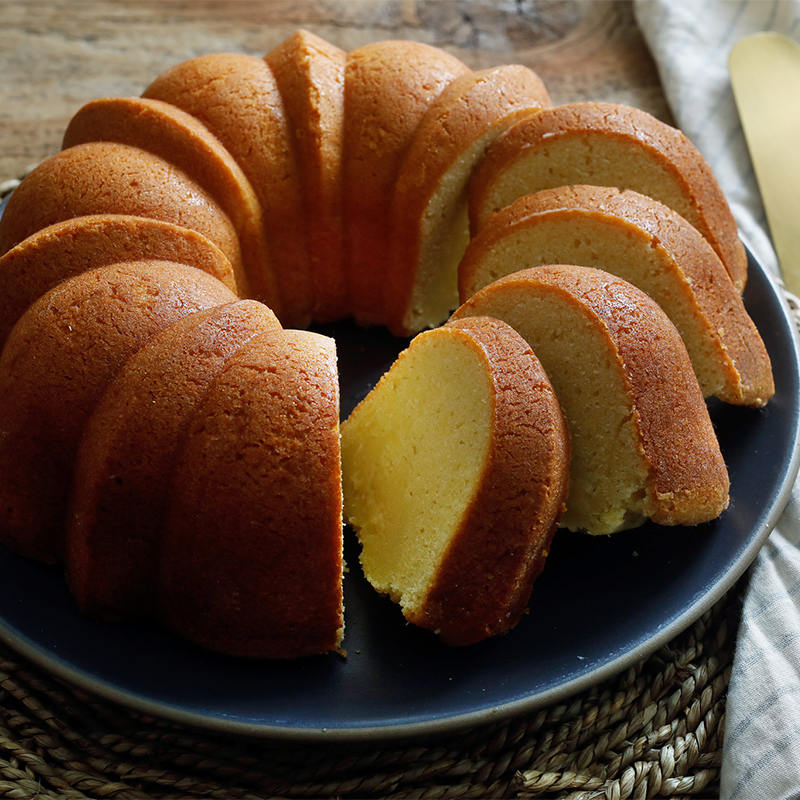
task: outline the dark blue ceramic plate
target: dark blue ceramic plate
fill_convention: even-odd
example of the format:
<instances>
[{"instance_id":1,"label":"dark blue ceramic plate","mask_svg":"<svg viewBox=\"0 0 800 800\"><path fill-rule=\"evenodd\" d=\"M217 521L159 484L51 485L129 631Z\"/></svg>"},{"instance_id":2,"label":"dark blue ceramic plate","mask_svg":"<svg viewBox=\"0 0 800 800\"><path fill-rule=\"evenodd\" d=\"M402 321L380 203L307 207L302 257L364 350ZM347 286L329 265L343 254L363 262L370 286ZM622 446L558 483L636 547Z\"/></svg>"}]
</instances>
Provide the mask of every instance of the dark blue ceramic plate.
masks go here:
<instances>
[{"instance_id":1,"label":"dark blue ceramic plate","mask_svg":"<svg viewBox=\"0 0 800 800\"><path fill-rule=\"evenodd\" d=\"M57 675L98 694L149 713L218 730L296 739L374 739L451 730L521 713L564 698L636 662L685 628L720 598L749 565L783 509L795 477L800 397L797 336L780 292L752 259L746 301L773 359L778 394L764 410L710 405L732 480L732 503L719 520L700 527L671 529L650 525L605 539L559 532L544 573L535 585L528 614L512 633L465 649L449 649L424 632L407 626L395 608L367 587L358 569L357 548L347 531L346 658L327 656L286 663L247 663L203 652L155 628L102 624L78 615L59 572L0 551L0 636L20 652ZM343 387L343 414L349 412L406 343L379 332L340 326L332 331L338 339Z\"/></svg>"}]
</instances>

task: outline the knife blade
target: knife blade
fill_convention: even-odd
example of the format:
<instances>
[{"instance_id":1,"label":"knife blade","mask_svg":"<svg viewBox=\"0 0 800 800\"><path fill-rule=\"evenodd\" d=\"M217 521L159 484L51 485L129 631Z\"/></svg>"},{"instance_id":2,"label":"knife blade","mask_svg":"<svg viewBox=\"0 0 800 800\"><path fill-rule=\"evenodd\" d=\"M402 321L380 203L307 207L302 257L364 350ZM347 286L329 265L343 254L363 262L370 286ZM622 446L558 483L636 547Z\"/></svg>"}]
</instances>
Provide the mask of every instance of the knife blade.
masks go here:
<instances>
[{"instance_id":1,"label":"knife blade","mask_svg":"<svg viewBox=\"0 0 800 800\"><path fill-rule=\"evenodd\" d=\"M800 294L800 47L788 37L772 32L764 32L747 36L735 44L729 56L729 70L735 99L765 209L772 238L787 289L796 295Z\"/></svg>"}]
</instances>

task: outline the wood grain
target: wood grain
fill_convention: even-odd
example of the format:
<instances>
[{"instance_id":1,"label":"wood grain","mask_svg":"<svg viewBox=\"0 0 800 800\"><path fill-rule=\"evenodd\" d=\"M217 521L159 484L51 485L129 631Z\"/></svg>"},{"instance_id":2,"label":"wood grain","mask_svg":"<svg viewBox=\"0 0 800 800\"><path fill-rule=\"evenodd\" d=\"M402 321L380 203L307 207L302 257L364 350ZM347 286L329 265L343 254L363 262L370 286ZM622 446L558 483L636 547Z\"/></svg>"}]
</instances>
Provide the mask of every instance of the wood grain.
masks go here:
<instances>
[{"instance_id":1,"label":"wood grain","mask_svg":"<svg viewBox=\"0 0 800 800\"><path fill-rule=\"evenodd\" d=\"M522 0L512 3L466 0L202 0L148 0L134 4L97 0L5 0L0 6L0 180L21 174L26 168L59 149L66 122L83 103L95 97L137 95L160 72L179 61L202 53L230 51L262 55L301 26L348 50L371 41L390 38L414 39L440 46L476 68L505 63L522 63L539 72L556 103L594 99L634 104L664 119L670 119L658 76L637 26L630 2L592 2L588 0Z\"/></svg>"}]
</instances>

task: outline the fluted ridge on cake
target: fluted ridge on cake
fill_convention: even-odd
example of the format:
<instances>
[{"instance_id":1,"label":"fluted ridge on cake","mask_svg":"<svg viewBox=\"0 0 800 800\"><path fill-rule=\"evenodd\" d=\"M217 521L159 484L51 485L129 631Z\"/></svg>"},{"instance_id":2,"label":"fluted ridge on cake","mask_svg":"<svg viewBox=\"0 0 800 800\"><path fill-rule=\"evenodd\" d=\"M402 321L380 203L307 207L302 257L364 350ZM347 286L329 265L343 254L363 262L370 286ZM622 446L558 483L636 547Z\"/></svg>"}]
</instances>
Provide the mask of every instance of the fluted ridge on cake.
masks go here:
<instances>
[{"instance_id":1,"label":"fluted ridge on cake","mask_svg":"<svg viewBox=\"0 0 800 800\"><path fill-rule=\"evenodd\" d=\"M98 214L119 214L154 218L197 231L217 245L238 272L242 269L241 251L238 237L228 216L211 196L182 171L160 157L135 147L111 142L89 142L66 149L40 163L23 181L10 197L0 221L0 255L44 227L75 217Z\"/></svg>"},{"instance_id":2,"label":"fluted ridge on cake","mask_svg":"<svg viewBox=\"0 0 800 800\"><path fill-rule=\"evenodd\" d=\"M384 324L385 315L383 285L390 256L387 252L391 234L390 211L395 185L399 178L403 157L419 124L431 104L454 79L469 72L468 68L453 56L429 45L406 41L384 41L363 46L348 53L345 80L345 116L342 172L346 267L352 314L358 322L369 324Z\"/></svg>"},{"instance_id":3,"label":"fluted ridge on cake","mask_svg":"<svg viewBox=\"0 0 800 800\"><path fill-rule=\"evenodd\" d=\"M308 252L312 279L313 319L324 322L341 319L349 314L348 289L344 263L342 197L342 154L344 131L344 92L346 52L307 31L300 30L269 52L265 58L272 71L282 98L293 141L299 168L308 240Z\"/></svg>"},{"instance_id":4,"label":"fluted ridge on cake","mask_svg":"<svg viewBox=\"0 0 800 800\"><path fill-rule=\"evenodd\" d=\"M84 272L56 286L36 301L17 322L0 356L0 485L0 537L15 550L47 562L61 562L64 552L64 525L76 453L84 425L105 388L128 359L156 333L194 311L235 300L235 295L216 279L193 267L164 261L140 261L112 265Z\"/></svg>"},{"instance_id":5,"label":"fluted ridge on cake","mask_svg":"<svg viewBox=\"0 0 800 800\"><path fill-rule=\"evenodd\" d=\"M123 366L105 390L86 423L76 458L67 530L66 563L70 588L81 609L96 616L124 619L157 616L158 574L165 516L169 507L171 478L193 412L231 356L255 335L280 328L276 316L264 305L252 300L241 300L190 314L149 339Z\"/></svg>"},{"instance_id":6,"label":"fluted ridge on cake","mask_svg":"<svg viewBox=\"0 0 800 800\"><path fill-rule=\"evenodd\" d=\"M271 264L264 273L265 281L273 268L280 302L279 314L283 325L307 326L311 318L311 279L298 168L282 98L271 70L262 58L242 54L220 53L201 56L182 62L158 76L143 92L143 97L160 100L177 107L198 119L228 150L250 182L259 200ZM268 294L257 284L253 281L257 299L268 300Z\"/></svg>"},{"instance_id":7,"label":"fluted ridge on cake","mask_svg":"<svg viewBox=\"0 0 800 800\"><path fill-rule=\"evenodd\" d=\"M339 440L339 400L334 340L311 332L286 330L256 336L230 357L194 414L174 473L159 578L160 605L165 623L184 636L200 644L243 657L289 658L338 649L343 631L341 478Z\"/></svg>"},{"instance_id":8,"label":"fluted ridge on cake","mask_svg":"<svg viewBox=\"0 0 800 800\"><path fill-rule=\"evenodd\" d=\"M239 238L243 264L236 277L237 291L242 296L256 295L272 307L280 308L267 249L262 209L251 184L237 163L223 145L199 120L176 107L158 100L134 97L98 99L84 105L71 119L63 137L63 148L92 141L116 142L146 150L174 165L191 178L216 200L228 216Z\"/></svg>"},{"instance_id":9,"label":"fluted ridge on cake","mask_svg":"<svg viewBox=\"0 0 800 800\"><path fill-rule=\"evenodd\" d=\"M31 235L0 257L0 351L15 323L33 302L62 281L88 270L125 261L160 260L192 265L216 278L232 291L236 288L232 265L220 249L200 233L163 221L128 215L105 214L76 217L43 228Z\"/></svg>"}]
</instances>

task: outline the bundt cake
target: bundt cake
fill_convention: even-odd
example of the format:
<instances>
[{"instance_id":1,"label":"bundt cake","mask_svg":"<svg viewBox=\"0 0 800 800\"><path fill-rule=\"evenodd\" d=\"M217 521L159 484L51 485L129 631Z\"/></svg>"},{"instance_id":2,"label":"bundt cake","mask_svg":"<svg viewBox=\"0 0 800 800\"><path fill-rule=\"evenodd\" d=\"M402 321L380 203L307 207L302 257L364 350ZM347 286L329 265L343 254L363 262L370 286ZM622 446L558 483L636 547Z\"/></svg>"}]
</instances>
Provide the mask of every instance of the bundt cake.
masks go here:
<instances>
[{"instance_id":1,"label":"bundt cake","mask_svg":"<svg viewBox=\"0 0 800 800\"><path fill-rule=\"evenodd\" d=\"M197 405L231 356L257 334L281 328L275 316L265 305L251 300L243 300L192 313L154 336L124 364L99 400L86 424L75 463L70 513L67 524L66 568L70 587L80 607L93 615L115 618L147 617L157 614L157 569L164 517L169 504L169 490L182 439Z\"/></svg>"},{"instance_id":2,"label":"bundt cake","mask_svg":"<svg viewBox=\"0 0 800 800\"><path fill-rule=\"evenodd\" d=\"M657 304L633 285L602 270L571 265L549 265L515 272L480 290L454 313L453 319L487 315L507 322L527 341L540 360L563 407L571 435L572 451L569 497L562 525L600 535L640 525L647 518L664 525L694 525L714 519L728 506L729 479L709 415L685 348L677 330Z\"/></svg>"},{"instance_id":3,"label":"bundt cake","mask_svg":"<svg viewBox=\"0 0 800 800\"><path fill-rule=\"evenodd\" d=\"M527 604L533 581L543 565L567 489L569 454L568 436L561 408L545 373L529 347L509 326L494 319L472 317L418 335L341 427L345 515L359 536L363 571L374 587L397 602L408 620L436 632L446 643L464 645L507 630L517 623Z\"/></svg>"},{"instance_id":4,"label":"bundt cake","mask_svg":"<svg viewBox=\"0 0 800 800\"><path fill-rule=\"evenodd\" d=\"M59 283L86 270L125 261L162 260L191 265L217 278L234 292L237 288L231 263L215 244L196 231L166 222L144 217L108 214L72 218L39 230L0 257L0 349L19 318L34 301Z\"/></svg>"},{"instance_id":5,"label":"bundt cake","mask_svg":"<svg viewBox=\"0 0 800 800\"><path fill-rule=\"evenodd\" d=\"M312 282L314 319L321 322L341 319L349 314L347 286L344 263L341 170L344 129L344 91L346 52L307 31L300 30L268 53L265 58L274 76L282 98L300 171Z\"/></svg>"},{"instance_id":6,"label":"bundt cake","mask_svg":"<svg viewBox=\"0 0 800 800\"><path fill-rule=\"evenodd\" d=\"M523 196L513 204L489 216L469 246L459 268L459 292L463 302L492 281L523 268L547 264L575 264L600 268L626 279L650 295L661 306L681 333L705 397L716 396L729 403L762 406L775 394L769 356L761 338L716 253L705 240L685 219L659 202L630 190L590 186L563 186Z\"/></svg>"},{"instance_id":7,"label":"bundt cake","mask_svg":"<svg viewBox=\"0 0 800 800\"><path fill-rule=\"evenodd\" d=\"M679 133L639 111L600 103L552 107L536 74L519 65L472 71L451 54L416 42L379 42L346 52L302 30L263 57L224 53L191 58L156 77L140 98L105 98L84 105L66 128L62 151L41 163L12 194L0 222L0 540L20 553L64 565L80 609L105 617L152 617L202 646L237 656L285 658L339 650L342 642L342 484L349 514L362 539L365 572L378 588L399 600L407 618L454 644L474 642L514 626L545 558L569 480L570 495L561 525L601 533L640 523L693 524L714 518L727 504L727 477L697 380L677 331L652 300L618 276L582 266L546 266L506 276L478 290L444 327L420 335L343 426L344 472L340 464L339 399L335 343L325 335L289 329L350 318L406 336L445 322L458 301L457 268L471 231L478 234L462 265L462 290L529 263L534 216L556 224L556 210L538 208L545 194L502 208L531 190L581 182L629 187L657 200L602 189L562 189L558 219L582 217L568 235L580 239L579 225L608 223L590 255L625 228L610 269L636 261L646 243L649 264L666 270L698 330L716 370L703 387L731 401L759 404L771 396L768 359L711 247L741 290L746 262L730 213L703 159ZM494 240L508 252L491 255Z\"/></svg>"},{"instance_id":8,"label":"bundt cake","mask_svg":"<svg viewBox=\"0 0 800 800\"><path fill-rule=\"evenodd\" d=\"M511 204L519 196L562 185L581 184L613 186L632 189L657 199L683 216L707 238L725 266L738 290L742 291L746 282L747 259L730 209L706 161L690 141L679 131L641 110L617 104L584 102L562 105L525 118L509 129L493 146L476 170L470 185L470 219L473 235L490 213Z\"/></svg>"}]
</instances>

